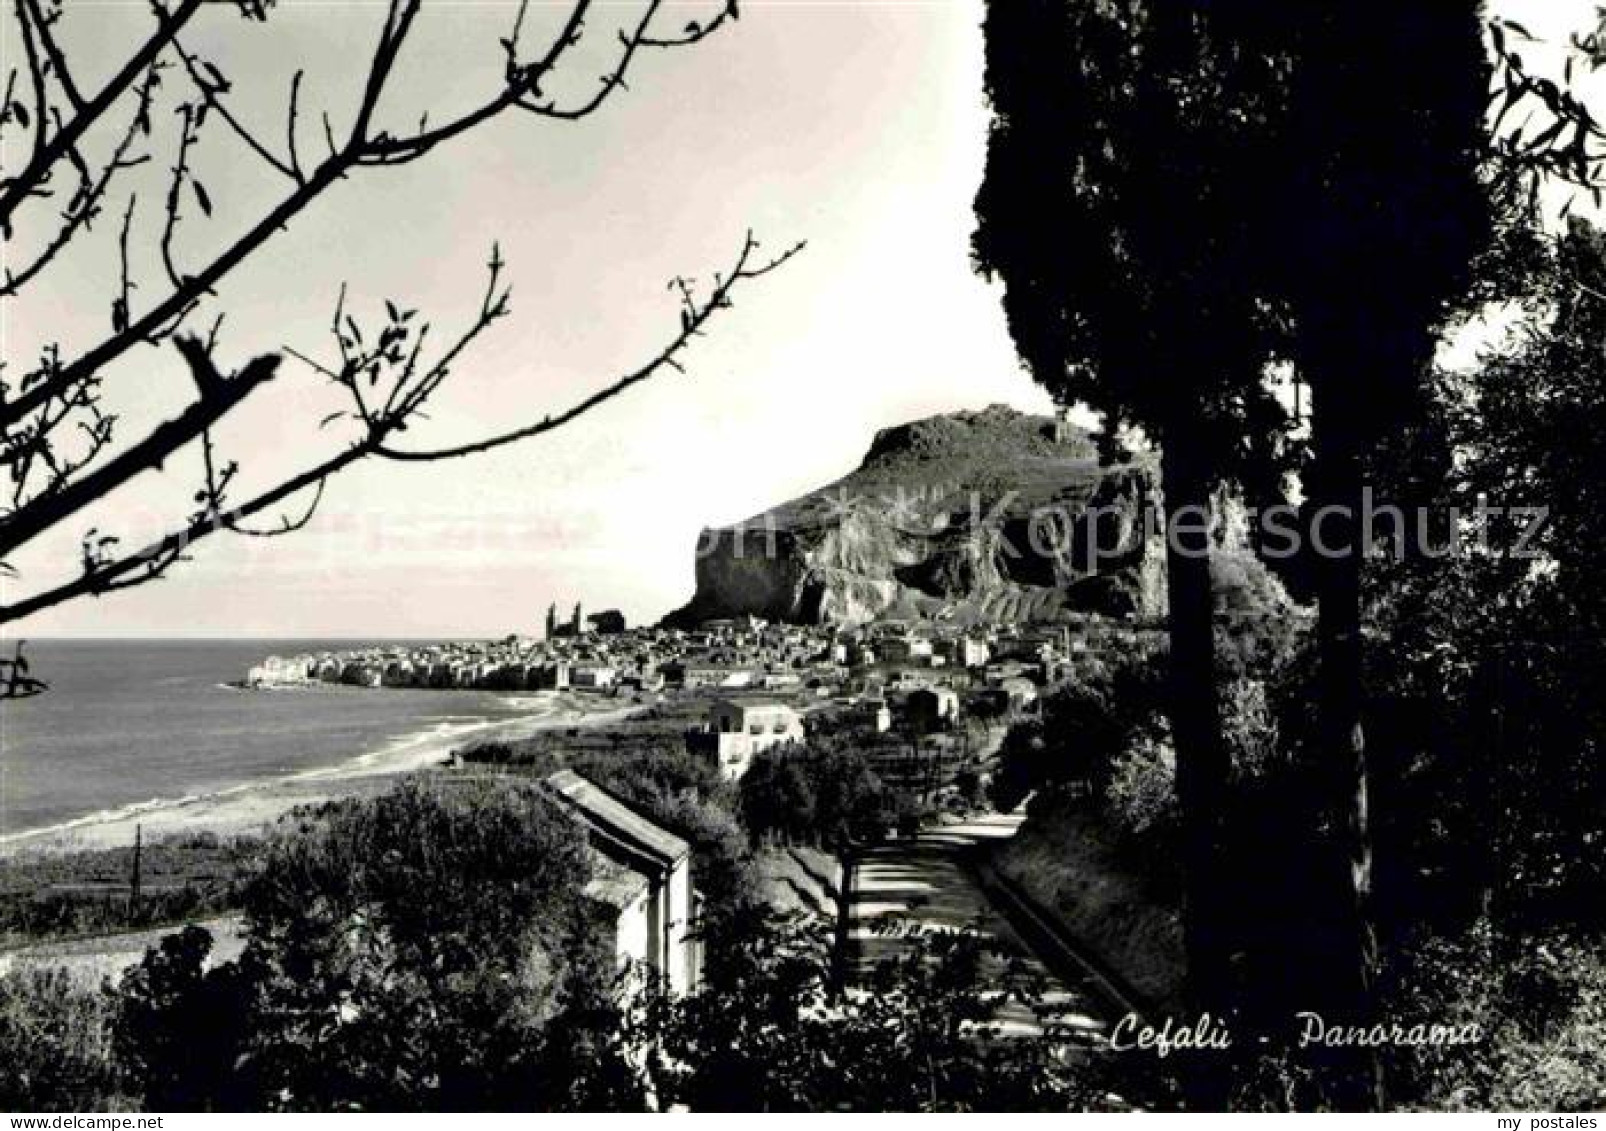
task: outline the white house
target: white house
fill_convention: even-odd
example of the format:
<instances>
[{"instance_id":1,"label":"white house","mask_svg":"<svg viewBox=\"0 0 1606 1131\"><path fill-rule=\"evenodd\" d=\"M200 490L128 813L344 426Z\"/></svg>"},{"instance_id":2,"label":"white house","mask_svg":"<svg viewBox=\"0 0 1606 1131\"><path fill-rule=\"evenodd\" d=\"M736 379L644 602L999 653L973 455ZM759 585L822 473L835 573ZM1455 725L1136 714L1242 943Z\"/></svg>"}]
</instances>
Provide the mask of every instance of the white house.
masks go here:
<instances>
[{"instance_id":1,"label":"white house","mask_svg":"<svg viewBox=\"0 0 1606 1131\"><path fill-rule=\"evenodd\" d=\"M545 783L587 830L594 874L586 889L588 895L613 911L614 948L621 967L629 961L663 978L669 992L678 995L694 990L700 977L701 953L692 933L697 913L697 898L690 876L691 849L688 843L572 770L561 770L548 777Z\"/></svg>"},{"instance_id":2,"label":"white house","mask_svg":"<svg viewBox=\"0 0 1606 1131\"><path fill-rule=\"evenodd\" d=\"M575 688L600 691L611 689L619 679L617 669L610 665L594 663L580 663L574 665L570 672L571 685Z\"/></svg>"},{"instance_id":3,"label":"white house","mask_svg":"<svg viewBox=\"0 0 1606 1131\"><path fill-rule=\"evenodd\" d=\"M804 741L804 732L800 715L789 706L766 700L719 700L710 709L708 725L712 748L723 776L729 779L741 778L756 754L774 747Z\"/></svg>"}]
</instances>

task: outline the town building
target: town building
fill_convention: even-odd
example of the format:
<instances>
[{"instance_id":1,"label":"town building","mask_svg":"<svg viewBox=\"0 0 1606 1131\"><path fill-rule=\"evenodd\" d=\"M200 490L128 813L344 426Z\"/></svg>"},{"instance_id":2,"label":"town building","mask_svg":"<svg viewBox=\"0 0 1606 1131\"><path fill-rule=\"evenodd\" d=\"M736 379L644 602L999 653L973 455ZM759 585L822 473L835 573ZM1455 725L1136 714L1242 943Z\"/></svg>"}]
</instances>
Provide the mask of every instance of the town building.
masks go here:
<instances>
[{"instance_id":1,"label":"town building","mask_svg":"<svg viewBox=\"0 0 1606 1131\"><path fill-rule=\"evenodd\" d=\"M959 697L953 689L942 687L919 687L910 692L905 699L904 706L906 717L911 729L918 733L927 734L951 728L959 718L960 710Z\"/></svg>"},{"instance_id":2,"label":"town building","mask_svg":"<svg viewBox=\"0 0 1606 1131\"><path fill-rule=\"evenodd\" d=\"M571 684L571 667L567 662L556 661L531 666L526 682L530 690L567 690Z\"/></svg>"},{"instance_id":3,"label":"town building","mask_svg":"<svg viewBox=\"0 0 1606 1131\"><path fill-rule=\"evenodd\" d=\"M706 687L736 688L751 686L756 675L749 667L705 659L687 658L666 663L661 669L669 684L687 689Z\"/></svg>"},{"instance_id":4,"label":"town building","mask_svg":"<svg viewBox=\"0 0 1606 1131\"><path fill-rule=\"evenodd\" d=\"M1037 686L1029 679L1018 677L1008 677L999 682L998 689L1007 696L1011 709L1022 710L1030 708L1037 702L1039 695Z\"/></svg>"},{"instance_id":5,"label":"town building","mask_svg":"<svg viewBox=\"0 0 1606 1131\"><path fill-rule=\"evenodd\" d=\"M600 691L610 690L616 683L618 678L617 669L609 665L598 663L578 663L573 666L570 673L571 686L577 689Z\"/></svg>"},{"instance_id":6,"label":"town building","mask_svg":"<svg viewBox=\"0 0 1606 1131\"><path fill-rule=\"evenodd\" d=\"M755 755L769 749L803 741L804 733L801 718L793 708L769 700L720 700L711 705L706 732L693 736L692 748L714 755L722 775L728 779L738 779L745 773Z\"/></svg>"},{"instance_id":7,"label":"town building","mask_svg":"<svg viewBox=\"0 0 1606 1131\"><path fill-rule=\"evenodd\" d=\"M955 666L967 668L981 668L987 663L991 655L991 650L986 641L970 636L961 636L942 641L941 653Z\"/></svg>"},{"instance_id":8,"label":"town building","mask_svg":"<svg viewBox=\"0 0 1606 1131\"><path fill-rule=\"evenodd\" d=\"M867 696L854 701L844 713L849 724L877 734L889 732L892 724L892 714L884 698Z\"/></svg>"}]
</instances>

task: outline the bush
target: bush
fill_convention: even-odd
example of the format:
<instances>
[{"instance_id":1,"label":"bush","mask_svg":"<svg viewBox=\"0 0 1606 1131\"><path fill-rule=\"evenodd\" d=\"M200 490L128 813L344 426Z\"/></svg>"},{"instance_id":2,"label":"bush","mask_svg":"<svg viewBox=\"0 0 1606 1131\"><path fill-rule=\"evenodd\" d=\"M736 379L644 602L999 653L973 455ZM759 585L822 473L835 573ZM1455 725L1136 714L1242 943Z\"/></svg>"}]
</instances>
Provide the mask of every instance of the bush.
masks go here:
<instances>
[{"instance_id":1,"label":"bush","mask_svg":"<svg viewBox=\"0 0 1606 1131\"><path fill-rule=\"evenodd\" d=\"M1064 1110L1094 1105L1108 1088L1093 1085L1099 1066L1075 1055L1073 1038L1025 1036L1000 1039L991 1022L1000 1000L985 972L1008 957L974 934L938 930L912 938L906 957L883 962L870 975L863 993L835 994L829 939L795 922L768 920L753 924L732 960L740 976L659 1011L654 1036L664 1055L656 1063L655 1082L660 1100L706 1111ZM1038 1000L1029 980L1015 979L1011 987L1028 1003Z\"/></svg>"},{"instance_id":2,"label":"bush","mask_svg":"<svg viewBox=\"0 0 1606 1131\"><path fill-rule=\"evenodd\" d=\"M1235 777L1239 782L1263 779L1285 763L1286 755L1266 683L1262 680L1239 678L1226 684L1223 697L1223 730Z\"/></svg>"},{"instance_id":3,"label":"bush","mask_svg":"<svg viewBox=\"0 0 1606 1131\"><path fill-rule=\"evenodd\" d=\"M561 1017L576 1028L596 1028L598 1050L618 1052L608 993L613 981L612 955L601 951L596 909L582 894L590 869L584 840L567 816L533 782L504 779L415 779L378 798L337 802L291 814L268 844L261 872L244 893L248 943L238 962L203 970L209 939L195 928L163 941L126 981L121 1012L122 1045L150 1106L173 1109L448 1109L535 1103L528 1091L552 1049L543 1044L543 1030ZM593 1076L611 1062L605 1058L587 1069Z\"/></svg>"},{"instance_id":4,"label":"bush","mask_svg":"<svg viewBox=\"0 0 1606 1131\"><path fill-rule=\"evenodd\" d=\"M1115 824L1127 835L1143 840L1169 842L1175 834L1178 816L1175 788L1175 757L1169 746L1145 739L1118 757L1113 764L1104 795L1106 806Z\"/></svg>"},{"instance_id":5,"label":"bush","mask_svg":"<svg viewBox=\"0 0 1606 1131\"><path fill-rule=\"evenodd\" d=\"M799 758L765 753L755 758L740 783L740 800L743 823L755 841L777 840L783 843L809 843L816 839L816 802L813 785L805 773Z\"/></svg>"},{"instance_id":6,"label":"bush","mask_svg":"<svg viewBox=\"0 0 1606 1131\"><path fill-rule=\"evenodd\" d=\"M129 1070L148 1110L170 1110L201 1106L202 1097L219 1097L242 1091L231 1080L245 1046L243 1027L248 1005L245 982L236 966L209 978L204 968L213 940L205 929L190 925L149 949L141 962L129 970L118 991L119 1005L115 1029L119 1062Z\"/></svg>"},{"instance_id":7,"label":"bush","mask_svg":"<svg viewBox=\"0 0 1606 1131\"><path fill-rule=\"evenodd\" d=\"M141 862L142 897L136 905L130 897L133 848L97 849L11 861L0 872L0 943L61 939L139 929L225 912L238 906L242 879L252 865L259 844L252 838L223 838L205 832L144 845Z\"/></svg>"},{"instance_id":8,"label":"bush","mask_svg":"<svg viewBox=\"0 0 1606 1131\"><path fill-rule=\"evenodd\" d=\"M894 804L891 793L871 767L870 758L862 751L852 747L829 749L810 747L768 751L757 756L740 782L741 808L749 835L759 841L771 839L810 844L834 850L855 842L878 839L883 833Z\"/></svg>"},{"instance_id":9,"label":"bush","mask_svg":"<svg viewBox=\"0 0 1606 1131\"><path fill-rule=\"evenodd\" d=\"M1606 1104L1606 944L1559 936L1504 939L1483 920L1458 939L1432 939L1421 946L1396 986L1390 1011L1409 1021L1453 1026L1478 1025L1483 1038L1464 1045L1399 1049L1390 1065L1397 1101L1434 1110L1594 1111Z\"/></svg>"},{"instance_id":10,"label":"bush","mask_svg":"<svg viewBox=\"0 0 1606 1131\"><path fill-rule=\"evenodd\" d=\"M1009 732L999 750L998 765L990 790L990 799L1000 810L1011 811L1035 789L1073 783L1100 791L1108 780L1115 762L1139 737L1159 734L1163 728L1164 651L1146 642L1116 650L1102 660L1080 663L1075 677L1044 699L1041 719L1018 724Z\"/></svg>"},{"instance_id":11,"label":"bush","mask_svg":"<svg viewBox=\"0 0 1606 1131\"><path fill-rule=\"evenodd\" d=\"M114 998L105 987L86 987L63 969L24 968L0 976L0 1107L14 1112L55 1110L100 1111L127 1107L127 1096L113 1046Z\"/></svg>"}]
</instances>

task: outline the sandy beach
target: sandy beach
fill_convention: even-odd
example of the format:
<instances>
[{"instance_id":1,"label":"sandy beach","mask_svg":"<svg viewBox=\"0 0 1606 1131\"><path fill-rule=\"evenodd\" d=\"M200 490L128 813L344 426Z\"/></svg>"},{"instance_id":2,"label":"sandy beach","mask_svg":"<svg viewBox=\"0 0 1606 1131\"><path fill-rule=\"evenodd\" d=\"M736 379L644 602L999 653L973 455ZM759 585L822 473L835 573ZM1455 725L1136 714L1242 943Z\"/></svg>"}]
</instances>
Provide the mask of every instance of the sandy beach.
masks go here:
<instances>
[{"instance_id":1,"label":"sandy beach","mask_svg":"<svg viewBox=\"0 0 1606 1131\"><path fill-rule=\"evenodd\" d=\"M245 784L212 794L183 798L110 814L96 814L49 828L23 832L0 839L0 860L132 844L137 825L148 841L206 831L228 836L257 831L297 806L339 798L383 792L401 774L441 767L453 751L487 740L522 738L543 730L608 725L645 710L646 705L569 692L543 692L518 697L529 713L515 718L464 725L438 727L330 767Z\"/></svg>"}]
</instances>

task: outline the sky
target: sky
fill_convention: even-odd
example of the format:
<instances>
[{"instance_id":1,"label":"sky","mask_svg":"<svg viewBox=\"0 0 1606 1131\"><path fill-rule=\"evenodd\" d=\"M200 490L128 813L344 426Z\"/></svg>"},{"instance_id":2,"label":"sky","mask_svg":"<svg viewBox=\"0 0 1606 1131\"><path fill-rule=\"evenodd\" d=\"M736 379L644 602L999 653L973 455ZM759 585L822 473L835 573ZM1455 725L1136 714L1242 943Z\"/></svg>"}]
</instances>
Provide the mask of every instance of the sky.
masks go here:
<instances>
[{"instance_id":1,"label":"sky","mask_svg":"<svg viewBox=\"0 0 1606 1131\"><path fill-rule=\"evenodd\" d=\"M473 459L429 464L364 463L333 480L310 526L287 539L210 538L164 580L123 593L68 603L7 628L16 636L480 637L538 630L549 602L621 608L633 622L657 618L690 598L698 531L739 520L834 479L858 464L878 428L927 415L1003 402L1033 412L1051 407L1018 366L994 287L973 275L967 254L988 126L982 90L981 0L742 0L742 18L693 48L643 56L624 92L579 124L508 115L406 167L363 170L335 188L233 274L195 326L226 310L217 356L228 368L283 347L328 360L330 314L343 283L352 309L372 315L390 298L448 331L473 316L493 242L507 261L513 312L471 348L412 444L453 443L557 412L655 353L679 325L670 278L709 275L731 262L749 228L774 252L804 239L808 248L779 272L746 285L687 357L687 375L668 373L555 434ZM268 139L282 140L291 74L305 68L298 142L305 162L322 150L321 110L338 131L348 119L384 7L370 0L281 0L265 27L210 8L184 40L229 74L231 108ZM401 133L427 109L437 122L496 90L515 0L429 0L394 78L378 123ZM51 340L73 356L106 334L117 260L117 222L104 219L17 300L0 303L0 356L21 369ZM241 466L241 495L340 447L340 430L318 425L340 403L315 371L287 361L278 379L219 429L221 450ZM201 464L192 450L11 560L20 575L0 582L10 600L74 575L88 527L140 544L191 507ZM208 217L189 204L175 244L180 264L202 262L286 188L225 131L213 131L193 160L215 209ZM171 346L137 350L107 371L107 397L130 436L179 409L188 379ZM70 0L60 33L85 87L97 86L148 19L142 0ZM157 230L177 129L170 103L157 114L157 159L128 177L137 193L135 279L158 294ZM558 91L585 93L617 44L613 27L641 9L639 0L606 2ZM1586 25L1592 5L1503 3L1542 37ZM535 1L521 34L532 53L566 12L568 3ZM680 0L663 20L668 30L721 5ZM18 45L9 22L0 40L10 65Z\"/></svg>"},{"instance_id":2,"label":"sky","mask_svg":"<svg viewBox=\"0 0 1606 1131\"><path fill-rule=\"evenodd\" d=\"M551 436L474 459L427 465L364 464L333 480L310 527L285 539L210 538L164 580L124 593L62 605L11 627L16 635L424 636L497 634L537 629L549 602L621 608L633 621L660 616L690 597L698 531L756 513L851 470L879 428L929 414L1004 402L1044 412L1049 404L1018 368L994 290L970 272L968 244L985 143L979 2L746 0L741 19L693 48L644 56L624 93L581 124L509 116L409 167L365 171L333 190L231 278L217 304L227 311L218 354L230 366L282 345L328 359L330 314L343 281L357 310L378 310L386 297L422 310L444 330L473 315L493 240L507 260L514 312L472 347L416 444L498 430L557 410L651 356L679 325L669 278L708 275L732 261L748 228L773 251L806 239L808 249L776 274L748 283L687 358L688 375L669 374ZM281 1L266 29L214 11L185 46L209 52L231 79L241 117L279 139L293 59L304 65L302 155L322 144L313 99L342 123L381 8ZM496 86L512 3L429 3L400 67L388 121L404 127L428 104L437 119ZM87 346L107 327L117 223L99 223L91 247L57 265L5 313L5 357L19 364L52 338ZM288 363L277 381L224 424L219 441L252 483L309 461L337 439L317 427L336 403L313 371ZM2 583L18 594L77 570L79 537L89 526L137 537L185 507L198 482L199 456L189 452L14 562L22 576ZM195 160L215 214L189 217L177 243L196 262L283 189L241 146L219 132ZM172 348L142 350L108 374L108 393L131 427L175 412L187 379ZM104 70L139 21L137 9L72 1L63 39ZM162 188L153 182L134 224L153 245ZM533 46L561 8L535 4L522 36ZM594 53L570 75L579 90L602 65ZM686 2L665 25L707 6ZM618 19L640 7L604 5ZM617 42L601 24L594 43Z\"/></svg>"}]
</instances>

